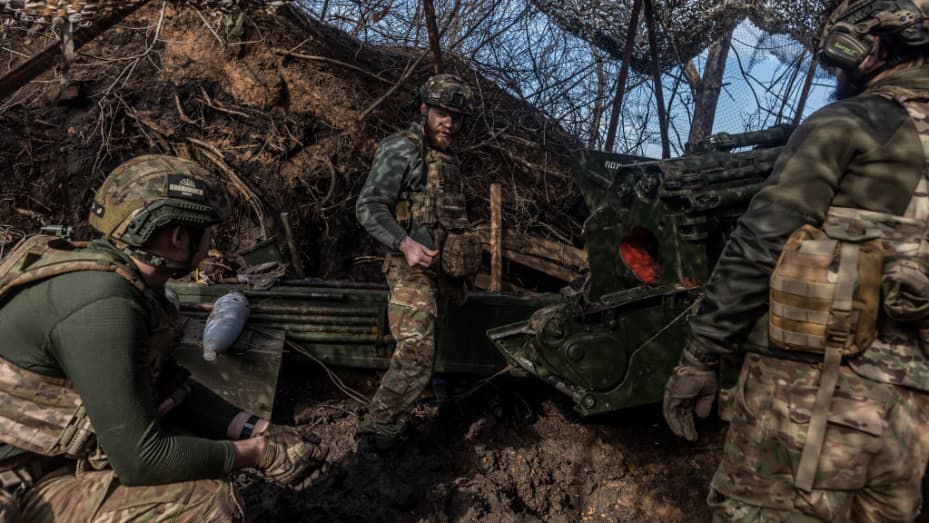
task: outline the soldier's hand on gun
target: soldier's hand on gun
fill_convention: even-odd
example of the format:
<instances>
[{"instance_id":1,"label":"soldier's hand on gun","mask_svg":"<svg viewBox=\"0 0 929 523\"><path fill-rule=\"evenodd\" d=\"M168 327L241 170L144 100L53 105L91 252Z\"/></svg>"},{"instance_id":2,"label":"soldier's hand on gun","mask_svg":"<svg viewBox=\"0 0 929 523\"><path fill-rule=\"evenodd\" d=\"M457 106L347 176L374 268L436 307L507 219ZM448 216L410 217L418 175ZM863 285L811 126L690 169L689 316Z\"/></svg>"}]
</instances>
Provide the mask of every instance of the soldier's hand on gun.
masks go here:
<instances>
[{"instance_id":1,"label":"soldier's hand on gun","mask_svg":"<svg viewBox=\"0 0 929 523\"><path fill-rule=\"evenodd\" d=\"M399 248L404 255L409 266L426 268L430 267L439 253L439 251L430 249L408 236L400 242Z\"/></svg>"},{"instance_id":2,"label":"soldier's hand on gun","mask_svg":"<svg viewBox=\"0 0 929 523\"><path fill-rule=\"evenodd\" d=\"M710 414L712 405L717 393L717 383L716 370L698 360L685 351L680 362L673 372L666 385L663 401L663 415L670 429L679 437L683 437L689 441L695 441L698 436L695 428L693 416L694 411L700 418L706 418Z\"/></svg>"},{"instance_id":3,"label":"soldier's hand on gun","mask_svg":"<svg viewBox=\"0 0 929 523\"><path fill-rule=\"evenodd\" d=\"M281 486L288 486L300 491L326 470L326 457L329 450L320 443L320 439L309 431L309 427L292 427L272 424L265 434L265 446L258 468L264 476Z\"/></svg>"}]
</instances>

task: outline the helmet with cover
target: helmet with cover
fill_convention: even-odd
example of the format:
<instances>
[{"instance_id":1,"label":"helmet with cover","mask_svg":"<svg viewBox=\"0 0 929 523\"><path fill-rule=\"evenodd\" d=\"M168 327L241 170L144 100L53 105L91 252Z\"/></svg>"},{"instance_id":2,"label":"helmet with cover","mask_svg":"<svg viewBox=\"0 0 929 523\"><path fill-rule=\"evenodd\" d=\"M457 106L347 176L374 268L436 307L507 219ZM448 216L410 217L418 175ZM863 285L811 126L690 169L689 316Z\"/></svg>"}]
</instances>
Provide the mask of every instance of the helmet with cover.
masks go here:
<instances>
[{"instance_id":1,"label":"helmet with cover","mask_svg":"<svg viewBox=\"0 0 929 523\"><path fill-rule=\"evenodd\" d=\"M929 44L929 0L841 0L825 21L819 43L818 55L821 63L826 66L852 71L864 62L874 45L876 38L880 37L892 41L895 45L905 47L920 47ZM893 63L899 63L900 59L894 59Z\"/></svg>"},{"instance_id":2,"label":"helmet with cover","mask_svg":"<svg viewBox=\"0 0 929 523\"><path fill-rule=\"evenodd\" d=\"M89 217L89 224L124 250L148 263L179 269L188 267L152 255L141 249L158 230L170 225L184 225L198 232L223 220L228 208L226 191L209 172L192 161L164 155L143 155L125 162L113 170L96 193ZM195 251L198 246L190 247Z\"/></svg>"},{"instance_id":3,"label":"helmet with cover","mask_svg":"<svg viewBox=\"0 0 929 523\"><path fill-rule=\"evenodd\" d=\"M439 74L431 77L424 83L419 92L421 102L431 106L439 107L458 114L469 116L473 111L473 92L459 77L449 74Z\"/></svg>"}]
</instances>

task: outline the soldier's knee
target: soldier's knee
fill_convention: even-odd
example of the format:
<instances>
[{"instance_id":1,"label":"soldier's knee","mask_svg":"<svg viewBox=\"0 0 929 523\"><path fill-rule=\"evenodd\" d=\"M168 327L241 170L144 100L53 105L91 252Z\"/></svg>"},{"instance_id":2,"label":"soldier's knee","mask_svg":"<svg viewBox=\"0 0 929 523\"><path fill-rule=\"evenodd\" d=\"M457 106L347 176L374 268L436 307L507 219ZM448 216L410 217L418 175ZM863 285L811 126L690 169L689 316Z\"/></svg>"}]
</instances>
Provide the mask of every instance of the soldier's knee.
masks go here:
<instances>
[{"instance_id":1,"label":"soldier's knee","mask_svg":"<svg viewBox=\"0 0 929 523\"><path fill-rule=\"evenodd\" d=\"M404 366L404 368L395 372L389 372L383 376L381 385L392 392L399 397L404 397L413 392L418 393L428 382L431 375L431 367L424 364L413 363Z\"/></svg>"}]
</instances>

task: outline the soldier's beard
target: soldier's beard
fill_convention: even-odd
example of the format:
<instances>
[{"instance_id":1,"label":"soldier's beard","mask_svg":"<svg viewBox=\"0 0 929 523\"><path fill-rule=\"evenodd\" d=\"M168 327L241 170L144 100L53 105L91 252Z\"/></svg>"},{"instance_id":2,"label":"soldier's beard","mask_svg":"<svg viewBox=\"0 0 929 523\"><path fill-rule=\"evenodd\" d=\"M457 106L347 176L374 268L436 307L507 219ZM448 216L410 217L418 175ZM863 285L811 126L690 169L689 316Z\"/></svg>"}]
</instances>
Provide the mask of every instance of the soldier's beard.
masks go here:
<instances>
[{"instance_id":1,"label":"soldier's beard","mask_svg":"<svg viewBox=\"0 0 929 523\"><path fill-rule=\"evenodd\" d=\"M847 74L837 75L837 85L831 96L832 100L842 100L856 96L862 93L865 89L867 85L867 81L865 79L855 78Z\"/></svg>"},{"instance_id":2,"label":"soldier's beard","mask_svg":"<svg viewBox=\"0 0 929 523\"><path fill-rule=\"evenodd\" d=\"M454 135L453 131L446 129L440 130L430 124L427 119L425 127L426 134L433 147L441 151L445 151L449 149Z\"/></svg>"}]
</instances>

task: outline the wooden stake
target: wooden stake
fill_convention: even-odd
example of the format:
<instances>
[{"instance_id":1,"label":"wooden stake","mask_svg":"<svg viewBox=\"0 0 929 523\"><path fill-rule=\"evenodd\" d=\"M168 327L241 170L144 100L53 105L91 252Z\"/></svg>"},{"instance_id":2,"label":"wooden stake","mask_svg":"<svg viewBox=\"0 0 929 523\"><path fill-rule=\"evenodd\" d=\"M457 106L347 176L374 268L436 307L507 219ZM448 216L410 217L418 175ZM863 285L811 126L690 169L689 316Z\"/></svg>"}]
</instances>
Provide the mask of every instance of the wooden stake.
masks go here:
<instances>
[{"instance_id":1,"label":"wooden stake","mask_svg":"<svg viewBox=\"0 0 929 523\"><path fill-rule=\"evenodd\" d=\"M490 228L491 266L490 292L501 292L502 286L502 258L503 254L502 237L502 207L501 186L498 182L490 185L491 230Z\"/></svg>"},{"instance_id":2,"label":"wooden stake","mask_svg":"<svg viewBox=\"0 0 929 523\"><path fill-rule=\"evenodd\" d=\"M295 241L289 219L289 212L281 212L279 216L282 227L284 231L289 253L294 271L298 278L305 278L305 274L300 259L300 255L297 250Z\"/></svg>"}]
</instances>

